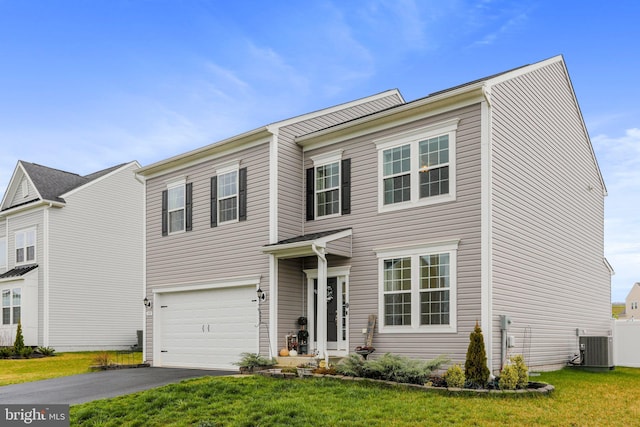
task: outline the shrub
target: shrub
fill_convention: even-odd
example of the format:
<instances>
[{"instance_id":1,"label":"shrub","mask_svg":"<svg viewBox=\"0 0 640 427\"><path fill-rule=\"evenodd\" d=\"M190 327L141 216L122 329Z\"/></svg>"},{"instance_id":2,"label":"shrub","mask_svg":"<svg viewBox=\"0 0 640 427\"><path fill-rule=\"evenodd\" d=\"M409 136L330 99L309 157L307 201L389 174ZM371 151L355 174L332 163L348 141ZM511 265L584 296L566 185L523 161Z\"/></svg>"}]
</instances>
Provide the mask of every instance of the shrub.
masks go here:
<instances>
[{"instance_id":1,"label":"shrub","mask_svg":"<svg viewBox=\"0 0 640 427\"><path fill-rule=\"evenodd\" d=\"M256 353L241 353L241 361L233 363L237 366L251 370L257 367L269 367L275 365L276 363L275 359L262 356Z\"/></svg>"},{"instance_id":2,"label":"shrub","mask_svg":"<svg viewBox=\"0 0 640 427\"><path fill-rule=\"evenodd\" d=\"M470 341L466 355L465 368L465 376L467 380L472 387L484 387L489 379L490 372L487 366L487 360L482 331L477 322L476 323L474 330L470 335Z\"/></svg>"},{"instance_id":3,"label":"shrub","mask_svg":"<svg viewBox=\"0 0 640 427\"><path fill-rule=\"evenodd\" d=\"M342 375L356 377L364 377L364 369L365 361L361 355L355 354L349 354L349 356L340 361L336 367L336 371Z\"/></svg>"},{"instance_id":4,"label":"shrub","mask_svg":"<svg viewBox=\"0 0 640 427\"><path fill-rule=\"evenodd\" d=\"M36 351L44 356L54 356L55 351L53 348L49 347L38 347Z\"/></svg>"},{"instance_id":5,"label":"shrub","mask_svg":"<svg viewBox=\"0 0 640 427\"><path fill-rule=\"evenodd\" d=\"M7 358L8 358L14 354L14 350L13 347L0 347L0 358L6 359Z\"/></svg>"},{"instance_id":6,"label":"shrub","mask_svg":"<svg viewBox=\"0 0 640 427\"><path fill-rule=\"evenodd\" d=\"M513 365L516 369L518 375L517 388L527 388L529 380L528 379L528 368L524 360L523 356L518 354L511 357L510 360Z\"/></svg>"},{"instance_id":7,"label":"shrub","mask_svg":"<svg viewBox=\"0 0 640 427\"><path fill-rule=\"evenodd\" d=\"M433 370L438 368L448 360L442 357L426 362L388 353L379 358L369 361L364 364L364 376L373 379L380 379L402 383L420 384L424 384L428 379Z\"/></svg>"},{"instance_id":8,"label":"shrub","mask_svg":"<svg viewBox=\"0 0 640 427\"><path fill-rule=\"evenodd\" d=\"M498 383L500 388L506 390L513 390L517 387L518 383L518 371L515 365L509 363L504 366L501 372L500 378Z\"/></svg>"},{"instance_id":9,"label":"shrub","mask_svg":"<svg viewBox=\"0 0 640 427\"><path fill-rule=\"evenodd\" d=\"M20 355L24 348L25 348L24 339L22 332L21 321L18 322L18 323L15 341L14 342L14 351L16 355Z\"/></svg>"},{"instance_id":10,"label":"shrub","mask_svg":"<svg viewBox=\"0 0 640 427\"><path fill-rule=\"evenodd\" d=\"M465 383L465 378L464 371L460 365L454 364L448 368L445 374L444 373L444 378L448 387L462 388Z\"/></svg>"},{"instance_id":11,"label":"shrub","mask_svg":"<svg viewBox=\"0 0 640 427\"><path fill-rule=\"evenodd\" d=\"M17 355L24 358L29 358L31 357L33 353L33 349L31 347L27 346L25 347L23 347L23 348Z\"/></svg>"}]
</instances>

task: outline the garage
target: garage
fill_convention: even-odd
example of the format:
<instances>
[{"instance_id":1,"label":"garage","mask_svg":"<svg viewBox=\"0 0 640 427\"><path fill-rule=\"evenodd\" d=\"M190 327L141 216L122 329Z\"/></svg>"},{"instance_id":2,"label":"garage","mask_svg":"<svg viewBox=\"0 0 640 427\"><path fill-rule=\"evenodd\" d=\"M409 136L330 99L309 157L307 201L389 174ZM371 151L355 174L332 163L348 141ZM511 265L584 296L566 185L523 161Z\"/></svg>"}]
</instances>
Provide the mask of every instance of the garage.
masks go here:
<instances>
[{"instance_id":1,"label":"garage","mask_svg":"<svg viewBox=\"0 0 640 427\"><path fill-rule=\"evenodd\" d=\"M239 361L241 352L258 352L258 316L255 286L234 286L209 289L161 293L156 294L154 315L158 316L159 340L155 355L156 366L218 369L236 369L233 363Z\"/></svg>"}]
</instances>

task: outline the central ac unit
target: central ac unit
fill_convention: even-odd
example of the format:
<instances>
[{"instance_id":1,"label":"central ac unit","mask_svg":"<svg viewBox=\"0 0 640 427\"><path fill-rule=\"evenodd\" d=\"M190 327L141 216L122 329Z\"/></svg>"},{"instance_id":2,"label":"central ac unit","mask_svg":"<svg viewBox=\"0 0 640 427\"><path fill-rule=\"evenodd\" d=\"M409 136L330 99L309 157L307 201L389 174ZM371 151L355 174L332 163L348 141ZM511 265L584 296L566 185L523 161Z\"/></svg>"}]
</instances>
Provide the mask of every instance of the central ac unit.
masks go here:
<instances>
[{"instance_id":1,"label":"central ac unit","mask_svg":"<svg viewBox=\"0 0 640 427\"><path fill-rule=\"evenodd\" d=\"M585 367L604 368L613 369L614 365L613 358L613 337L607 336L581 336L579 339L581 355L583 355L581 365Z\"/></svg>"}]
</instances>

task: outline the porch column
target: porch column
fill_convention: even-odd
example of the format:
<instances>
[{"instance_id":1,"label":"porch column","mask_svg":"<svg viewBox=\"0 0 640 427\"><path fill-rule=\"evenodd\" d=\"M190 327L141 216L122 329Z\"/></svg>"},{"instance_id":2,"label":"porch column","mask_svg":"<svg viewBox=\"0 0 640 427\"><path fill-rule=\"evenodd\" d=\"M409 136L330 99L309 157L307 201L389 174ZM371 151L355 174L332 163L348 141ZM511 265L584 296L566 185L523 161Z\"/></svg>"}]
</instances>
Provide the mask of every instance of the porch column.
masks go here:
<instances>
[{"instance_id":1,"label":"porch column","mask_svg":"<svg viewBox=\"0 0 640 427\"><path fill-rule=\"evenodd\" d=\"M314 243L312 246L313 250L317 255L318 268L317 301L317 338L316 336L317 344L318 356L324 358L325 362L328 366L327 335L327 261L325 255L325 248L323 247L318 248Z\"/></svg>"}]
</instances>

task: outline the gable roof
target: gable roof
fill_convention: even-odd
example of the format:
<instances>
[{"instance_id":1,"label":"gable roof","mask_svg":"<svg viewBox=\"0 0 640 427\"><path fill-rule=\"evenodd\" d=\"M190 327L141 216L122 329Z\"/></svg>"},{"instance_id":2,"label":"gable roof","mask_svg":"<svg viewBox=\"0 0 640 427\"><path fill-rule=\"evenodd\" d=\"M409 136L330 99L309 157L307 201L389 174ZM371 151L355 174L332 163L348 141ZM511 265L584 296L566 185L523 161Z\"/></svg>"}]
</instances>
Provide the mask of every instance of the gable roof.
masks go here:
<instances>
[{"instance_id":1,"label":"gable roof","mask_svg":"<svg viewBox=\"0 0 640 427\"><path fill-rule=\"evenodd\" d=\"M4 211L19 206L29 204L35 201L47 201L61 203L66 203L62 196L70 191L80 187L98 179L130 163L124 163L107 168L84 176L74 173L52 168L34 163L19 160L7 191L3 198L0 211ZM24 202L16 205L4 206L10 199L9 194L13 194L23 174L28 179L34 188L37 194Z\"/></svg>"},{"instance_id":2,"label":"gable roof","mask_svg":"<svg viewBox=\"0 0 640 427\"><path fill-rule=\"evenodd\" d=\"M0 275L0 279L6 279L11 278L20 277L33 270L39 266L36 264L29 264L31 265L18 266Z\"/></svg>"}]
</instances>

